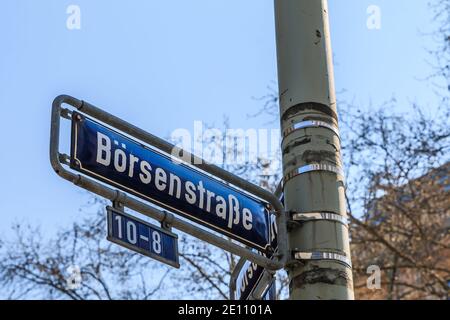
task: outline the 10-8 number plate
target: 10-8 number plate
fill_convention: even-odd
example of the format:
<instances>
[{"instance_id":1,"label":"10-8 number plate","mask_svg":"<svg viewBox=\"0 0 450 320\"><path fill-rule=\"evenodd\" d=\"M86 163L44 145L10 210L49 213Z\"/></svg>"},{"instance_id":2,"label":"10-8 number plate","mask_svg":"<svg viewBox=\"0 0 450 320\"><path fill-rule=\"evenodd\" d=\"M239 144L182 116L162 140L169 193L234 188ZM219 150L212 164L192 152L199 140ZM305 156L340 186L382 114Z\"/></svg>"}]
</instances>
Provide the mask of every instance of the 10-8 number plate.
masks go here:
<instances>
[{"instance_id":1,"label":"10-8 number plate","mask_svg":"<svg viewBox=\"0 0 450 320\"><path fill-rule=\"evenodd\" d=\"M111 207L107 207L108 240L134 251L177 268L179 268L178 245L178 236L169 231L153 225Z\"/></svg>"}]
</instances>

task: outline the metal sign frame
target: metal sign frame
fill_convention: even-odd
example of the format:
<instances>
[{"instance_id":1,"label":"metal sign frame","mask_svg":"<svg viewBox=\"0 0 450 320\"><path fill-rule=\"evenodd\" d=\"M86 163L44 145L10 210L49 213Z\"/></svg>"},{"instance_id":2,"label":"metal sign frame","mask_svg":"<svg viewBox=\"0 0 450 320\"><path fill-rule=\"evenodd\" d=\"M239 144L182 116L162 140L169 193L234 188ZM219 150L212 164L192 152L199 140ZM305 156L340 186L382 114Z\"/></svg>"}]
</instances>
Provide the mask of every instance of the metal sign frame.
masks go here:
<instances>
[{"instance_id":1,"label":"metal sign frame","mask_svg":"<svg viewBox=\"0 0 450 320\"><path fill-rule=\"evenodd\" d=\"M190 159L190 164L251 194L269 203L272 207L276 216L278 235L278 251L273 260L267 258L231 241L178 218L171 213L154 207L143 202L127 196L127 194L116 189L111 188L88 177L65 169L63 165L70 166L69 155L59 153L60 125L61 117L70 119L71 110L62 108L62 104L68 104L79 111L144 142L170 155L175 146L86 102L67 95L60 95L54 99L52 106L50 141L50 162L55 172L61 177L80 187L112 201L120 203L129 208L159 221L168 223L177 229L255 263L269 270L274 271L284 268L290 257L287 245L287 215L282 204L275 195L219 167L207 163L202 159L182 149L183 157L179 161L186 162L182 159Z\"/></svg>"}]
</instances>

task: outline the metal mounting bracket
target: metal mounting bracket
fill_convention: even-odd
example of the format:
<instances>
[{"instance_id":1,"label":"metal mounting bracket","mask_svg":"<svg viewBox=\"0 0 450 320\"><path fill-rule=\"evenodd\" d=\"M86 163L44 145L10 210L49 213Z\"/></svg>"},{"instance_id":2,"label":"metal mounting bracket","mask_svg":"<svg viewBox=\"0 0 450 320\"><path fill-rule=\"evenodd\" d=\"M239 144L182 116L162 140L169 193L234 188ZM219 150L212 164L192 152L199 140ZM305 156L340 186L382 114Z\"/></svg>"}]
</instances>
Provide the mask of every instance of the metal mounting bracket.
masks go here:
<instances>
[{"instance_id":1,"label":"metal mounting bracket","mask_svg":"<svg viewBox=\"0 0 450 320\"><path fill-rule=\"evenodd\" d=\"M112 207L118 211L123 213L125 208L123 204L119 201L113 200L112 203Z\"/></svg>"}]
</instances>

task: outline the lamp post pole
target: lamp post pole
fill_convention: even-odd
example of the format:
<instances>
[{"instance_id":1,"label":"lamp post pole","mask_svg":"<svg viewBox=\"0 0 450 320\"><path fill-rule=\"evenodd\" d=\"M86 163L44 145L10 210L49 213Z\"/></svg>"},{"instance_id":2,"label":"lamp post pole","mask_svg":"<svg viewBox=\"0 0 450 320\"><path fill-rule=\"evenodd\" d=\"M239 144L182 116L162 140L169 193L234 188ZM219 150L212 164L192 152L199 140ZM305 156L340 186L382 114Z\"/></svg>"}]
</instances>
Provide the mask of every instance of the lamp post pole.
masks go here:
<instances>
[{"instance_id":1,"label":"lamp post pole","mask_svg":"<svg viewBox=\"0 0 450 320\"><path fill-rule=\"evenodd\" d=\"M346 222L346 213L344 179L340 151L340 142L338 126L328 14L327 0L275 0L275 7L281 127L283 134L282 150L283 160L285 209L290 213L289 247L295 259L287 268L290 280L290 299L354 299L350 255L348 229Z\"/></svg>"}]
</instances>

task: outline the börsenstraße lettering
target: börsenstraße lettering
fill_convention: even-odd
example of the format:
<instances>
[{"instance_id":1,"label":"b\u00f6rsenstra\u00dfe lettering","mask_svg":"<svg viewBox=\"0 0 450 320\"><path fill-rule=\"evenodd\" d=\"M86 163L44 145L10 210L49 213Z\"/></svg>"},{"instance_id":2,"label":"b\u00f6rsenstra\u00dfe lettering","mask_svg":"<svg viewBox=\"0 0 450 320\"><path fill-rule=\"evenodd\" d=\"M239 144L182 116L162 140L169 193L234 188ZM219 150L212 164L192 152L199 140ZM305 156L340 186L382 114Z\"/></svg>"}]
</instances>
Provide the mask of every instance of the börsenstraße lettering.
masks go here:
<instances>
[{"instance_id":1,"label":"b\u00f6rsenstra\u00dfe lettering","mask_svg":"<svg viewBox=\"0 0 450 320\"><path fill-rule=\"evenodd\" d=\"M153 169L151 164L145 160L141 160L132 154L126 154L127 144L121 144L114 152L114 156L112 156L112 140L107 136L97 131L97 153L96 160L99 164L112 167L118 172L128 174L129 178L139 177L140 182L158 190L178 199L184 198L185 201L209 213L214 213L219 217L227 221L227 227L231 229L233 224L238 224L242 220L242 225L247 230L252 230L252 212L247 208L242 208L242 219L239 217L241 216L238 199L230 193L226 199L205 188L202 179L196 185L190 181L184 181L184 187L181 178L171 172L169 173L162 168L156 168L153 176ZM182 190L184 190L184 194L182 196ZM211 206L214 202L215 207Z\"/></svg>"}]
</instances>

